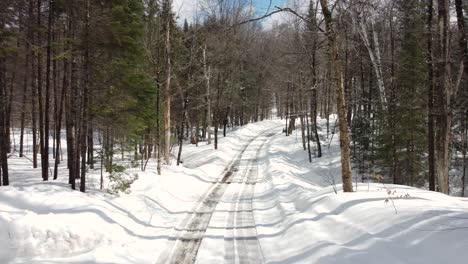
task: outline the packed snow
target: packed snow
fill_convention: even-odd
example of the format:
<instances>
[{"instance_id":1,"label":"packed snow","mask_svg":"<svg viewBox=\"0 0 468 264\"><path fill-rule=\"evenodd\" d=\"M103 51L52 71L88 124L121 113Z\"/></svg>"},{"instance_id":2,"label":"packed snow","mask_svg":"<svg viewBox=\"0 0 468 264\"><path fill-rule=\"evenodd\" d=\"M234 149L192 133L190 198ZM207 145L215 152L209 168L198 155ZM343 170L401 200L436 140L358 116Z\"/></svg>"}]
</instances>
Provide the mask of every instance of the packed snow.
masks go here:
<instances>
[{"instance_id":1,"label":"packed snow","mask_svg":"<svg viewBox=\"0 0 468 264\"><path fill-rule=\"evenodd\" d=\"M468 200L410 187L375 183L360 183L354 186L357 191L353 193L343 193L340 188L340 158L338 137L328 138L321 130L324 156L309 163L307 153L302 148L300 129L287 137L282 132L284 120L270 120L247 125L229 132L226 138L220 138L218 151L203 141L198 146L184 145L182 166L164 166L162 175L157 176L154 161L149 162L147 171L128 170L139 175L128 193L111 194L98 190L98 172L91 172L90 190L86 193L71 190L67 184L68 177L63 162L58 181L41 182L40 169L32 169L30 160L13 155L9 158L12 186L0 187L0 263L164 263L176 249L177 240L186 219L200 204L210 189L217 185L234 160L240 160L239 168L216 206L197 253L197 263L243 262L253 260L271 263L465 263L468 255ZM255 166L256 184L236 182L243 168ZM243 260L240 243L250 237L255 237L255 253ZM245 193L252 198L248 201L238 201ZM234 246L224 246L225 241L232 242ZM232 207L238 214L232 218Z\"/></svg>"}]
</instances>

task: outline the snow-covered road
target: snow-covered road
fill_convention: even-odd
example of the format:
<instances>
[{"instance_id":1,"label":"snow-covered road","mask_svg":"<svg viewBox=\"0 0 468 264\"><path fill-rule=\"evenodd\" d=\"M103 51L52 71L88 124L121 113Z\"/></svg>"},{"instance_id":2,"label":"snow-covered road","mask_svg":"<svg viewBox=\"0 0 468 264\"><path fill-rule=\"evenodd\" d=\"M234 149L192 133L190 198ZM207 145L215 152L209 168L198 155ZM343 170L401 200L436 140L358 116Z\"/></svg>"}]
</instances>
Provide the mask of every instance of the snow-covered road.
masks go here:
<instances>
[{"instance_id":1,"label":"snow-covered road","mask_svg":"<svg viewBox=\"0 0 468 264\"><path fill-rule=\"evenodd\" d=\"M158 263L263 263L263 255L257 237L252 205L255 187L258 177L258 163L261 151L265 143L277 133L268 131L263 132L249 140L243 147L241 152L231 163L223 174L221 179L213 183L201 200L176 230L177 240L173 242L166 252L160 256ZM215 255L211 254L213 249L219 249L219 253Z\"/></svg>"},{"instance_id":2,"label":"snow-covered road","mask_svg":"<svg viewBox=\"0 0 468 264\"><path fill-rule=\"evenodd\" d=\"M0 188L0 263L128 263L132 264L177 263L331 263L385 263L465 263L468 255L468 200L410 187L375 183L356 184L354 193L343 193L340 189L340 157L338 136L330 141L322 130L323 157L314 159L309 164L307 154L303 149L299 130L287 137L280 133L285 121L269 120L244 126L228 133L227 137L220 138L218 151L211 145L184 145L183 166L164 166L162 175L156 175L154 163L150 163L146 172L129 168L127 173L138 173L138 180L133 183L129 194L110 195L92 188L85 194L70 190L64 164L58 181L42 183L39 170L32 169L28 160L12 157L12 186ZM90 171L90 185L96 172ZM321 120L321 126L325 127L325 120Z\"/></svg>"}]
</instances>

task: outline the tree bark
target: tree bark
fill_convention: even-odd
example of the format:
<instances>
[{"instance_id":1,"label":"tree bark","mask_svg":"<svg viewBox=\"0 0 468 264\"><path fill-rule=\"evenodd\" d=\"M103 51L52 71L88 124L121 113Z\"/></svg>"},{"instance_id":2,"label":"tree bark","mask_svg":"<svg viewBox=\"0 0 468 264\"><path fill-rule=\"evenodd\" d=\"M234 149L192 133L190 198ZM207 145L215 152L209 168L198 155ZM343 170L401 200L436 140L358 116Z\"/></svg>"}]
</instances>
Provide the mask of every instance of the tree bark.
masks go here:
<instances>
[{"instance_id":1,"label":"tree bark","mask_svg":"<svg viewBox=\"0 0 468 264\"><path fill-rule=\"evenodd\" d=\"M450 107L451 86L449 82L450 67L449 46L449 0L438 0L438 46L437 79L437 85L435 95L436 101L435 101L438 114L436 118L435 163L435 173L440 193L441 192L447 194L449 193L449 179L448 175L450 160L450 152L449 148L451 137L450 139L450 134L452 119L452 115Z\"/></svg>"},{"instance_id":2,"label":"tree bark","mask_svg":"<svg viewBox=\"0 0 468 264\"><path fill-rule=\"evenodd\" d=\"M46 62L46 78L45 97L44 120L44 145L43 156L44 162L43 166L45 166L44 173L43 177L44 181L48 181L49 175L49 138L50 116L49 110L50 108L50 97L51 75L51 59L52 43L53 11L53 1L49 0L49 5L47 41Z\"/></svg>"},{"instance_id":3,"label":"tree bark","mask_svg":"<svg viewBox=\"0 0 468 264\"><path fill-rule=\"evenodd\" d=\"M90 63L90 51L89 42L90 20L90 0L86 0L85 28L84 45L84 78L82 108L82 121L81 138L81 166L80 189L81 193L86 191L86 167L88 141L87 141L89 133L88 130L89 107L88 102L89 102L90 70L89 71Z\"/></svg>"},{"instance_id":4,"label":"tree bark","mask_svg":"<svg viewBox=\"0 0 468 264\"><path fill-rule=\"evenodd\" d=\"M184 125L187 115L188 99L188 95L186 92L185 95L183 99L183 110L181 122L180 126L179 141L179 149L177 157L177 165L178 167L181 162L181 157L183 145L183 141Z\"/></svg>"},{"instance_id":5,"label":"tree bark","mask_svg":"<svg viewBox=\"0 0 468 264\"><path fill-rule=\"evenodd\" d=\"M58 107L58 111L56 119L57 124L56 125L56 144L55 153L54 174L53 178L55 181L58 177L58 166L60 162L60 158L61 138L62 116L63 116L64 102L66 102L67 98L66 97L66 93L68 85L67 74L68 65L68 61L67 58L64 62L63 67L63 78L62 89Z\"/></svg>"},{"instance_id":6,"label":"tree bark","mask_svg":"<svg viewBox=\"0 0 468 264\"><path fill-rule=\"evenodd\" d=\"M427 47L428 61L427 59L428 75L428 118L428 172L429 190L434 191L436 190L435 185L436 182L435 177L435 132L434 128L435 124L434 115L434 94L435 86L434 71L434 67L433 36L433 17L434 13L433 0L427 0L428 4L427 9L427 26L428 30Z\"/></svg>"},{"instance_id":7,"label":"tree bark","mask_svg":"<svg viewBox=\"0 0 468 264\"><path fill-rule=\"evenodd\" d=\"M207 67L206 60L206 45L203 50L203 64L204 74L206 82L206 93L205 100L207 104L206 111L206 126L204 130L208 133L208 135L207 144L211 144L211 108L210 87L210 67Z\"/></svg>"},{"instance_id":8,"label":"tree bark","mask_svg":"<svg viewBox=\"0 0 468 264\"><path fill-rule=\"evenodd\" d=\"M165 137L164 135L165 140L164 145L164 156L166 164L170 164L170 155L171 133L171 95L170 91L171 85L171 75L172 71L171 52L171 47L170 36L171 32L170 27L171 27L170 20L170 10L168 10L166 20L166 44L165 42L166 50L166 73L165 94L164 123ZM168 0L169 7L173 6L172 5L172 1Z\"/></svg>"},{"instance_id":9,"label":"tree bark","mask_svg":"<svg viewBox=\"0 0 468 264\"><path fill-rule=\"evenodd\" d=\"M342 173L343 191L346 192L353 192L350 156L350 143L346 112L346 107L344 97L344 93L343 76L342 65L339 59L338 48L332 15L328 7L328 0L320 0L326 26L326 33L328 40L329 49L328 51L330 60L334 68L335 75L333 79L335 84L338 116L339 123L341 156Z\"/></svg>"},{"instance_id":10,"label":"tree bark","mask_svg":"<svg viewBox=\"0 0 468 264\"><path fill-rule=\"evenodd\" d=\"M313 130L317 147L317 157L322 157L322 153L320 139L318 132L317 112L317 89L315 88L312 89L311 108L311 115L313 127Z\"/></svg>"},{"instance_id":11,"label":"tree bark","mask_svg":"<svg viewBox=\"0 0 468 264\"><path fill-rule=\"evenodd\" d=\"M6 64L5 57L1 55L0 60L0 172L2 180L2 185L9 185L9 176L7 155L8 149L8 142L6 130L6 114L7 110L6 85ZM0 31L2 31L5 27L4 21L0 21ZM3 46L6 42L2 39L0 39L0 45Z\"/></svg>"}]
</instances>

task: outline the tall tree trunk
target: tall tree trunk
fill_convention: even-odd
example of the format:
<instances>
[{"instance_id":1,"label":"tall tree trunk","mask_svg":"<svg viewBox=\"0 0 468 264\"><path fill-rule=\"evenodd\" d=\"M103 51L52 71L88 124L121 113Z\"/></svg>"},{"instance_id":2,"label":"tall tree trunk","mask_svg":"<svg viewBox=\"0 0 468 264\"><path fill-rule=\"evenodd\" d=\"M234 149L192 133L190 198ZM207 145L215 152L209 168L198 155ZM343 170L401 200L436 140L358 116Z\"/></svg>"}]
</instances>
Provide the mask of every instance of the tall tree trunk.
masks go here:
<instances>
[{"instance_id":1,"label":"tall tree trunk","mask_svg":"<svg viewBox=\"0 0 468 264\"><path fill-rule=\"evenodd\" d=\"M461 0L455 0L457 19L458 30L459 36L459 43L460 51L461 49L463 56L462 58L463 60L465 77L466 76L468 75L468 52L466 24L463 12L463 1Z\"/></svg>"},{"instance_id":2,"label":"tall tree trunk","mask_svg":"<svg viewBox=\"0 0 468 264\"><path fill-rule=\"evenodd\" d=\"M448 175L450 160L450 152L449 148L450 142L450 134L452 119L452 115L450 107L451 86L449 82L450 66L449 47L449 24L450 20L449 11L449 0L438 0L438 51L437 74L437 86L435 94L436 101L435 101L439 114L436 118L435 170L439 191L446 194L449 194L449 179Z\"/></svg>"},{"instance_id":3,"label":"tall tree trunk","mask_svg":"<svg viewBox=\"0 0 468 264\"><path fill-rule=\"evenodd\" d=\"M307 147L309 163L313 162L312 161L312 158L310 142L311 139L310 130L309 120L308 115L306 110L305 115L305 116L307 131Z\"/></svg>"},{"instance_id":4,"label":"tall tree trunk","mask_svg":"<svg viewBox=\"0 0 468 264\"><path fill-rule=\"evenodd\" d=\"M76 91L78 90L77 81L77 70L78 70L76 54L75 47L72 42L69 46L71 53L71 67L69 84L68 95L66 99L66 126L67 148L68 161L69 175L69 184L71 184L72 189L76 189L77 168L76 167L76 158L78 150L76 147L77 146L76 141L77 141L76 134L76 108L77 100ZM70 15L68 18L69 28L68 34L70 39L75 39L76 34L75 31L74 18L75 20L74 12L75 14L73 5L71 8Z\"/></svg>"},{"instance_id":5,"label":"tall tree trunk","mask_svg":"<svg viewBox=\"0 0 468 264\"><path fill-rule=\"evenodd\" d=\"M93 118L91 114L92 113L88 113L88 119L87 124L88 122L87 145L87 165L88 163L90 169L94 169L94 137ZM88 101L87 105L89 106L92 105L91 98L90 94L89 96L88 94ZM89 90L88 93L89 94Z\"/></svg>"},{"instance_id":6,"label":"tall tree trunk","mask_svg":"<svg viewBox=\"0 0 468 264\"><path fill-rule=\"evenodd\" d=\"M33 144L32 148L33 152L33 168L37 168L37 116L36 112L37 89L36 84L37 86L36 66L37 56L37 50L31 60L31 102L32 108L31 112L32 130L32 140ZM29 0L29 6L28 10L30 26L34 25L34 0ZM32 39L34 45L37 45L34 35L31 29L31 34L30 38Z\"/></svg>"},{"instance_id":7,"label":"tall tree trunk","mask_svg":"<svg viewBox=\"0 0 468 264\"><path fill-rule=\"evenodd\" d=\"M86 169L87 159L88 151L87 153L88 141L87 141L89 134L88 129L89 119L89 108L88 104L89 100L89 90L90 82L89 78L90 57L89 37L90 25L90 0L86 0L85 28L84 45L84 77L82 107L81 111L82 115L81 122L81 164L80 191L85 193L86 189Z\"/></svg>"},{"instance_id":8,"label":"tall tree trunk","mask_svg":"<svg viewBox=\"0 0 468 264\"><path fill-rule=\"evenodd\" d=\"M211 107L210 86L210 67L207 67L206 58L206 45L203 50L203 64L204 74L206 82L206 93L205 100L207 104L206 109L206 126L204 129L208 135L207 143L211 145Z\"/></svg>"},{"instance_id":9,"label":"tall tree trunk","mask_svg":"<svg viewBox=\"0 0 468 264\"><path fill-rule=\"evenodd\" d=\"M328 51L330 60L334 68L334 80L336 92L337 107L339 124L340 136L341 159L343 190L345 192L353 192L350 156L350 143L346 112L346 107L344 97L344 89L343 78L342 65L339 59L338 46L336 39L336 35L333 23L332 15L328 7L328 0L320 0L326 26L326 33L328 40L329 49Z\"/></svg>"},{"instance_id":10,"label":"tall tree trunk","mask_svg":"<svg viewBox=\"0 0 468 264\"><path fill-rule=\"evenodd\" d=\"M463 197L465 196L466 182L466 172L467 162L466 158L468 143L468 119L467 121L468 115L468 110L465 110L464 114L462 142L463 146L462 145L463 164L462 179L462 183L461 196Z\"/></svg>"},{"instance_id":11,"label":"tall tree trunk","mask_svg":"<svg viewBox=\"0 0 468 264\"><path fill-rule=\"evenodd\" d=\"M26 108L28 85L29 76L29 72L30 68L29 68L31 48L31 45L29 41L26 41L26 45L25 43L26 49L26 55L24 65L25 75L24 73L23 87L22 102L21 107L20 130L19 157L23 157L24 155L24 138L25 122ZM31 29L31 25L28 25L27 31L27 35L28 39L32 39L31 35L32 31ZM28 18L29 22L31 18Z\"/></svg>"},{"instance_id":12,"label":"tall tree trunk","mask_svg":"<svg viewBox=\"0 0 468 264\"><path fill-rule=\"evenodd\" d=\"M62 119L64 106L64 102L66 102L67 98L66 93L68 85L67 75L68 65L68 60L66 59L64 60L63 69L63 79L61 95L59 100L58 111L56 119L57 124L56 125L56 144L55 153L54 174L53 178L55 181L58 177L58 166L60 162L60 158L61 140L61 135Z\"/></svg>"},{"instance_id":13,"label":"tall tree trunk","mask_svg":"<svg viewBox=\"0 0 468 264\"><path fill-rule=\"evenodd\" d=\"M7 110L6 85L6 64L5 57L1 55L0 60L0 172L2 180L3 185L9 185L9 176L7 155L8 149L8 142L6 130L6 114ZM0 21L0 32L6 27L4 21ZM0 45L4 46L5 42L2 37L0 40Z\"/></svg>"},{"instance_id":14,"label":"tall tree trunk","mask_svg":"<svg viewBox=\"0 0 468 264\"><path fill-rule=\"evenodd\" d=\"M311 108L311 117L313 126L313 130L317 147L317 157L322 157L322 153L320 139L318 132L317 112L317 89L315 88L312 89Z\"/></svg>"},{"instance_id":15,"label":"tall tree trunk","mask_svg":"<svg viewBox=\"0 0 468 264\"><path fill-rule=\"evenodd\" d=\"M180 127L179 140L179 149L177 157L177 165L178 167L181 161L181 157L183 144L183 142L184 124L187 117L188 99L188 95L186 92L185 95L183 99L183 110Z\"/></svg>"},{"instance_id":16,"label":"tall tree trunk","mask_svg":"<svg viewBox=\"0 0 468 264\"><path fill-rule=\"evenodd\" d=\"M44 148L43 152L44 158L44 162L43 166L45 166L44 173L43 177L44 181L47 181L49 177L49 139L50 115L49 111L50 107L50 97L51 75L51 61L52 41L53 5L54 5L52 0L49 0L48 29L47 38L46 71L46 78L45 97L44 120Z\"/></svg>"},{"instance_id":17,"label":"tall tree trunk","mask_svg":"<svg viewBox=\"0 0 468 264\"><path fill-rule=\"evenodd\" d=\"M428 58L427 62L428 72L428 115L428 172L429 190L433 191L437 190L435 188L436 179L435 181L435 132L434 128L435 124L434 115L434 94L435 86L434 71L434 67L433 38L433 17L434 13L433 0L427 0L428 3L427 8L427 27L428 31L427 44L427 50Z\"/></svg>"},{"instance_id":18,"label":"tall tree trunk","mask_svg":"<svg viewBox=\"0 0 468 264\"><path fill-rule=\"evenodd\" d=\"M88 143L87 140L88 136L89 108L88 104L89 100L90 72L89 68L90 66L90 51L89 42L90 20L90 0L86 0L85 28L84 45L84 76L82 108L81 113L82 113L81 124L81 161L80 191L85 193L86 189L86 162L88 153L87 152Z\"/></svg>"},{"instance_id":19,"label":"tall tree trunk","mask_svg":"<svg viewBox=\"0 0 468 264\"><path fill-rule=\"evenodd\" d=\"M48 165L46 159L45 146L45 142L46 134L44 122L45 122L44 117L47 113L45 113L44 106L44 102L42 72L42 51L38 47L37 56L37 87L38 91L39 111L38 110L39 116L39 129L41 161L41 165L42 179L46 182L48 179ZM37 42L36 44L40 47L42 44L42 36L40 28L42 27L41 22L41 16L42 0L37 0L37 26L39 29L37 33Z\"/></svg>"},{"instance_id":20,"label":"tall tree trunk","mask_svg":"<svg viewBox=\"0 0 468 264\"><path fill-rule=\"evenodd\" d=\"M164 148L164 156L166 164L170 164L171 127L171 90L170 92L171 84L172 64L171 59L171 43L170 38L171 32L171 28L169 11L166 18L166 38L165 42L166 50L166 75L165 92L165 96L164 121L165 119L164 126L165 134L164 139L165 137ZM170 8L172 5L172 0L167 0Z\"/></svg>"}]
</instances>

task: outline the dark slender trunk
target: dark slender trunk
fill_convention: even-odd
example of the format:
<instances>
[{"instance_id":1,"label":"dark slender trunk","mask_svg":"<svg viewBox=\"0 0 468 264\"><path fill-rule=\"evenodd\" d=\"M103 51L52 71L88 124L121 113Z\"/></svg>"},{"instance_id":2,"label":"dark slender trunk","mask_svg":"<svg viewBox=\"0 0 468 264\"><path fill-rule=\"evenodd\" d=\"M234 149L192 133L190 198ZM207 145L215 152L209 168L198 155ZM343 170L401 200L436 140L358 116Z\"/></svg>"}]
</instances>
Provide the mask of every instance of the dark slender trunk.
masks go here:
<instances>
[{"instance_id":1,"label":"dark slender trunk","mask_svg":"<svg viewBox=\"0 0 468 264\"><path fill-rule=\"evenodd\" d=\"M59 108L58 104L60 104L59 100L59 88L57 84L57 60L54 59L52 63L52 80L53 90L54 98L53 96L54 105L53 103L54 113L54 121L53 138L53 150L52 148L53 159L59 159L57 155L56 156L57 152L56 149L58 148L57 139L57 134L58 114ZM57 34L54 33L52 37L52 41L55 43L57 40ZM56 56L55 50L53 48L52 53L52 57Z\"/></svg>"},{"instance_id":2,"label":"dark slender trunk","mask_svg":"<svg viewBox=\"0 0 468 264\"><path fill-rule=\"evenodd\" d=\"M32 108L31 112L32 126L32 135L33 147L32 145L33 153L33 168L37 168L38 164L37 163L37 122L36 113L37 87L36 88L37 82L36 69L37 53L31 58L31 73L32 71L31 77L32 81L31 86L31 94L32 92L31 100ZM34 0L29 0L29 16L30 26L34 25ZM31 34L33 42L36 46L36 39L31 30Z\"/></svg>"},{"instance_id":3,"label":"dark slender trunk","mask_svg":"<svg viewBox=\"0 0 468 264\"><path fill-rule=\"evenodd\" d=\"M104 172L103 168L104 164L104 147L103 149L104 140L101 135L103 135L103 132L101 132L99 137L100 139L100 144L101 148L100 153L100 190L104 189L103 188L104 180Z\"/></svg>"},{"instance_id":4,"label":"dark slender trunk","mask_svg":"<svg viewBox=\"0 0 468 264\"><path fill-rule=\"evenodd\" d=\"M23 157L24 155L24 134L25 124L26 106L27 94L28 80L29 76L28 73L29 69L30 51L30 46L29 42L26 42L26 55L24 67L25 71L23 85L22 105L21 112L20 128L19 157ZM30 36L30 30L28 27L28 32L27 34L29 38Z\"/></svg>"},{"instance_id":5,"label":"dark slender trunk","mask_svg":"<svg viewBox=\"0 0 468 264\"><path fill-rule=\"evenodd\" d=\"M308 115L306 110L305 121L306 119L307 135L307 147L309 163L313 162L312 161L311 149L310 144L310 137L311 139L310 131L309 120Z\"/></svg>"},{"instance_id":6,"label":"dark slender trunk","mask_svg":"<svg viewBox=\"0 0 468 264\"><path fill-rule=\"evenodd\" d=\"M468 144L468 110L465 110L464 117L463 134L462 136L463 140L462 144L464 145L462 146L463 162L462 182L461 196L463 197L465 196L466 180L466 168L467 166L466 155Z\"/></svg>"},{"instance_id":7,"label":"dark slender trunk","mask_svg":"<svg viewBox=\"0 0 468 264\"><path fill-rule=\"evenodd\" d=\"M290 115L289 102L289 98L290 82L288 82L287 85L286 105L285 108L286 111L285 116L285 132L286 136L289 136L288 121L288 119Z\"/></svg>"},{"instance_id":8,"label":"dark slender trunk","mask_svg":"<svg viewBox=\"0 0 468 264\"><path fill-rule=\"evenodd\" d=\"M188 99L188 95L186 92L184 100L183 110L180 127L179 140L179 149L177 157L177 165L178 167L181 162L181 158L183 143L184 125L187 115Z\"/></svg>"},{"instance_id":9,"label":"dark slender trunk","mask_svg":"<svg viewBox=\"0 0 468 264\"><path fill-rule=\"evenodd\" d=\"M6 85L6 66L5 57L1 56L0 59L0 171L3 185L9 185L9 176L7 155L8 149L8 142L6 130L6 114L7 110ZM5 28L4 21L0 21L0 30ZM0 45L4 45L3 40Z\"/></svg>"},{"instance_id":10,"label":"dark slender trunk","mask_svg":"<svg viewBox=\"0 0 468 264\"><path fill-rule=\"evenodd\" d=\"M46 78L45 97L44 120L44 131L43 138L44 142L43 157L43 166L46 168L43 168L43 180L47 181L49 177L49 138L50 116L49 110L50 108L50 97L51 75L51 61L52 41L53 5L53 1L49 0L48 28L47 39L46 69Z\"/></svg>"},{"instance_id":11,"label":"dark slender trunk","mask_svg":"<svg viewBox=\"0 0 468 264\"><path fill-rule=\"evenodd\" d=\"M220 114L219 114L221 91L221 80L220 73L218 73L217 82L217 95L216 110L214 124L214 149L216 150L218 147L218 133Z\"/></svg>"},{"instance_id":12,"label":"dark slender trunk","mask_svg":"<svg viewBox=\"0 0 468 264\"><path fill-rule=\"evenodd\" d=\"M84 52L84 81L83 90L82 111L82 115L81 146L81 168L80 191L85 193L86 189L86 162L88 153L87 152L88 144L87 139L89 134L88 130L89 128L88 124L89 124L89 109L89 85L90 87L89 76L90 58L89 49L89 39L90 17L90 0L86 0L86 16L85 21Z\"/></svg>"},{"instance_id":13,"label":"dark slender trunk","mask_svg":"<svg viewBox=\"0 0 468 264\"><path fill-rule=\"evenodd\" d=\"M313 127L315 138L316 143L317 147L317 157L322 157L322 152L319 134L318 133L317 114L317 91L318 90L314 89L312 91L311 110L312 114L311 118L313 119Z\"/></svg>"},{"instance_id":14,"label":"dark slender trunk","mask_svg":"<svg viewBox=\"0 0 468 264\"><path fill-rule=\"evenodd\" d=\"M60 162L60 157L59 159L60 154L61 144L61 136L62 118L64 106L64 102L66 102L67 98L66 93L68 85L67 74L68 64L68 60L64 60L63 71L63 78L62 89L58 107L58 112L56 118L56 144L55 155L54 174L53 178L55 181L58 177L58 166Z\"/></svg>"},{"instance_id":15,"label":"dark slender trunk","mask_svg":"<svg viewBox=\"0 0 468 264\"><path fill-rule=\"evenodd\" d=\"M427 26L428 30L427 45L427 50L428 58L427 62L428 72L428 114L428 171L429 190L435 191L435 134L434 101L434 97L435 81L434 77L433 46L433 17L434 11L433 4L433 0L428 0L427 15Z\"/></svg>"},{"instance_id":16,"label":"dark slender trunk","mask_svg":"<svg viewBox=\"0 0 468 264\"><path fill-rule=\"evenodd\" d=\"M305 127L304 117L302 114L300 117L301 133L302 140L303 150L307 150L306 140Z\"/></svg>"},{"instance_id":17,"label":"dark slender trunk","mask_svg":"<svg viewBox=\"0 0 468 264\"><path fill-rule=\"evenodd\" d=\"M466 25L465 19L463 11L464 7L463 6L464 2L461 0L455 0L457 18L457 22L459 37L459 45L461 52L462 50L463 57L464 71L466 77L468 74L468 51Z\"/></svg>"},{"instance_id":18,"label":"dark slender trunk","mask_svg":"<svg viewBox=\"0 0 468 264\"><path fill-rule=\"evenodd\" d=\"M93 134L94 130L93 127L93 123L92 118L90 114L88 114L88 124L87 143L87 165L88 163L90 169L94 169L94 138ZM91 99L89 95L88 97L88 107L91 103L90 102Z\"/></svg>"}]
</instances>

